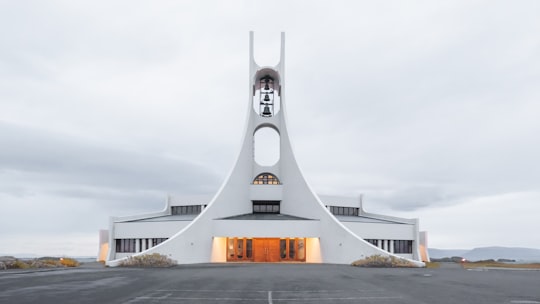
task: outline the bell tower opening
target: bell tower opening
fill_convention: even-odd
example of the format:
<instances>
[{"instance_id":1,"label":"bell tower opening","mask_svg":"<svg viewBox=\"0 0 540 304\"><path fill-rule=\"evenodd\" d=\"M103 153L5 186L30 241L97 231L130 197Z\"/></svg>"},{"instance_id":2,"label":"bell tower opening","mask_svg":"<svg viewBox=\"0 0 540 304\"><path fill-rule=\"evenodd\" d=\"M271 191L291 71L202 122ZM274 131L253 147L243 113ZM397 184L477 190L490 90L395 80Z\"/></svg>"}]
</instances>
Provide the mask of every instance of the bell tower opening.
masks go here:
<instances>
[{"instance_id":1,"label":"bell tower opening","mask_svg":"<svg viewBox=\"0 0 540 304\"><path fill-rule=\"evenodd\" d=\"M259 112L262 117L270 117L274 115L274 91L275 93L274 84L274 79L268 75L260 79L259 100L260 100L259 107Z\"/></svg>"},{"instance_id":2,"label":"bell tower opening","mask_svg":"<svg viewBox=\"0 0 540 304\"><path fill-rule=\"evenodd\" d=\"M253 155L255 162L261 166L273 166L279 161L280 157L280 135L274 128L265 126L260 128L255 132L254 137L254 155Z\"/></svg>"},{"instance_id":3,"label":"bell tower opening","mask_svg":"<svg viewBox=\"0 0 540 304\"><path fill-rule=\"evenodd\" d=\"M280 96L281 98L279 79L277 72L268 68L258 72L253 87L253 107L255 111L259 116L268 118L277 115L280 109Z\"/></svg>"}]
</instances>

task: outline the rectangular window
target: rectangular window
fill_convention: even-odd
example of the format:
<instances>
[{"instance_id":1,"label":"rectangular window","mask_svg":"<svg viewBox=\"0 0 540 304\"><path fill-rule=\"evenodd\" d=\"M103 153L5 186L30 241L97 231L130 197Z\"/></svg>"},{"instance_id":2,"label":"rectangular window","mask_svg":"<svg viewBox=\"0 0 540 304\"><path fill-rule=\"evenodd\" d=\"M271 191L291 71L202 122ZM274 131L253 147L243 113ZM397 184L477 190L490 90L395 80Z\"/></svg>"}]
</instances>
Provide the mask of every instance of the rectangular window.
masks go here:
<instances>
[{"instance_id":1,"label":"rectangular window","mask_svg":"<svg viewBox=\"0 0 540 304\"><path fill-rule=\"evenodd\" d=\"M287 255L287 246L286 239L280 239L280 255L281 259L286 259Z\"/></svg>"},{"instance_id":2,"label":"rectangular window","mask_svg":"<svg viewBox=\"0 0 540 304\"><path fill-rule=\"evenodd\" d=\"M378 245L377 239L366 239L364 240L371 244L375 246L379 246Z\"/></svg>"},{"instance_id":3,"label":"rectangular window","mask_svg":"<svg viewBox=\"0 0 540 304\"><path fill-rule=\"evenodd\" d=\"M301 238L299 238L298 241L298 254L297 258L300 260L304 260L305 258L305 249L304 251L305 243L305 239Z\"/></svg>"},{"instance_id":4,"label":"rectangular window","mask_svg":"<svg viewBox=\"0 0 540 304\"><path fill-rule=\"evenodd\" d=\"M191 205L187 206L172 206L171 209L171 214L174 215L184 215L197 214L201 213L202 210L201 205Z\"/></svg>"},{"instance_id":5,"label":"rectangular window","mask_svg":"<svg viewBox=\"0 0 540 304\"><path fill-rule=\"evenodd\" d=\"M413 241L411 240L394 240L394 253L408 254L412 254L413 252Z\"/></svg>"},{"instance_id":6,"label":"rectangular window","mask_svg":"<svg viewBox=\"0 0 540 304\"><path fill-rule=\"evenodd\" d=\"M253 201L253 213L266 213L279 214L280 212L280 201Z\"/></svg>"},{"instance_id":7,"label":"rectangular window","mask_svg":"<svg viewBox=\"0 0 540 304\"><path fill-rule=\"evenodd\" d=\"M165 241L166 240L168 239L166 238L153 238L152 241L152 247L157 245Z\"/></svg>"},{"instance_id":8,"label":"rectangular window","mask_svg":"<svg viewBox=\"0 0 540 304\"><path fill-rule=\"evenodd\" d=\"M251 259L252 257L252 239L246 239L246 257L247 259Z\"/></svg>"},{"instance_id":9,"label":"rectangular window","mask_svg":"<svg viewBox=\"0 0 540 304\"><path fill-rule=\"evenodd\" d=\"M237 257L238 259L242 259L243 258L244 246L244 240L242 239L238 239L237 242Z\"/></svg>"},{"instance_id":10,"label":"rectangular window","mask_svg":"<svg viewBox=\"0 0 540 304\"><path fill-rule=\"evenodd\" d=\"M289 259L293 259L293 261L296 257L295 254L296 250L295 249L295 240L293 239L289 239Z\"/></svg>"},{"instance_id":11,"label":"rectangular window","mask_svg":"<svg viewBox=\"0 0 540 304\"><path fill-rule=\"evenodd\" d=\"M335 215L344 216L358 216L359 214L359 208L351 207L334 206L330 206L330 212Z\"/></svg>"},{"instance_id":12,"label":"rectangular window","mask_svg":"<svg viewBox=\"0 0 540 304\"><path fill-rule=\"evenodd\" d=\"M227 255L227 261L238 261L253 260L253 239L247 238L239 238L235 237L233 238L227 238L227 249L226 247Z\"/></svg>"},{"instance_id":13,"label":"rectangular window","mask_svg":"<svg viewBox=\"0 0 540 304\"><path fill-rule=\"evenodd\" d=\"M119 253L129 253L133 252L134 253L136 249L136 239L116 239L116 252Z\"/></svg>"},{"instance_id":14,"label":"rectangular window","mask_svg":"<svg viewBox=\"0 0 540 304\"><path fill-rule=\"evenodd\" d=\"M228 238L228 248L227 246L228 258L230 259L234 259L235 254L234 245L234 238Z\"/></svg>"}]
</instances>

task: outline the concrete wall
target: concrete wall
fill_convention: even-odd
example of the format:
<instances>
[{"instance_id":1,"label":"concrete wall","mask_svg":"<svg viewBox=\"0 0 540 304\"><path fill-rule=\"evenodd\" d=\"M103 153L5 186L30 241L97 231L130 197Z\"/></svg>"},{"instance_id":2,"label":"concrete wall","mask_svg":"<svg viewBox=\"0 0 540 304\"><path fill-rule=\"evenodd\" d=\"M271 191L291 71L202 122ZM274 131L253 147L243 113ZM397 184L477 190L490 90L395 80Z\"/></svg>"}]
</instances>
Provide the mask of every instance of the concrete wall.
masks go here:
<instances>
[{"instance_id":1,"label":"concrete wall","mask_svg":"<svg viewBox=\"0 0 540 304\"><path fill-rule=\"evenodd\" d=\"M123 222L115 224L114 239L143 238L169 238L188 225L192 221L157 221L153 222Z\"/></svg>"},{"instance_id":2,"label":"concrete wall","mask_svg":"<svg viewBox=\"0 0 540 304\"><path fill-rule=\"evenodd\" d=\"M310 221L300 220L286 220L282 221L272 220L214 220L213 223L214 228L213 233L214 236L239 237L298 237L305 238L318 237L320 234L320 222L315 220Z\"/></svg>"},{"instance_id":3,"label":"concrete wall","mask_svg":"<svg viewBox=\"0 0 540 304\"><path fill-rule=\"evenodd\" d=\"M375 223L344 222L342 222L344 225L357 235L365 239L381 239L404 240L414 240L416 231L414 225L399 224Z\"/></svg>"},{"instance_id":4,"label":"concrete wall","mask_svg":"<svg viewBox=\"0 0 540 304\"><path fill-rule=\"evenodd\" d=\"M249 199L252 200L262 200L281 201L283 196L283 185L249 185L250 192Z\"/></svg>"}]
</instances>

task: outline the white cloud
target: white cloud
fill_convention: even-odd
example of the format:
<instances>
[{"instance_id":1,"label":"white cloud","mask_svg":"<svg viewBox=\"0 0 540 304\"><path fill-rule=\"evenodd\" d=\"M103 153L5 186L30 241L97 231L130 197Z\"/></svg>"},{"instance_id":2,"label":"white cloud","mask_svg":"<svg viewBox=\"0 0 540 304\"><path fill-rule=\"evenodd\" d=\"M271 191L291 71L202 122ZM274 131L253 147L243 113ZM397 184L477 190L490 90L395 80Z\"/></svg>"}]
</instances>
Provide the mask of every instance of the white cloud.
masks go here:
<instances>
[{"instance_id":1,"label":"white cloud","mask_svg":"<svg viewBox=\"0 0 540 304\"><path fill-rule=\"evenodd\" d=\"M471 249L475 247L490 246L501 244L511 247L530 247L537 248L540 243L540 238L534 231L540 230L540 225L536 219L538 210L538 203L540 199L540 192L518 192L472 198L457 199L454 204L441 207L435 206L412 212L397 212L403 216L419 216L421 229L428 230L429 246L435 248L456 248Z\"/></svg>"},{"instance_id":2,"label":"white cloud","mask_svg":"<svg viewBox=\"0 0 540 304\"><path fill-rule=\"evenodd\" d=\"M24 209L61 210L59 202L75 208L60 214L50 224L37 215L31 228L50 226L51 233L64 230L69 213L86 210L92 224L69 227L74 233L91 234L106 226L107 216L159 208L167 192L191 194L215 191L233 164L249 102L247 88L248 30L255 30L256 55L264 66L275 59L280 30L286 31L286 76L289 128L298 161L315 191L330 194L365 195L368 211L384 210L391 214L404 212L411 217L419 217L431 234L431 243L441 247L470 247L483 244L533 246L529 237L491 238L488 234L463 236L450 225L436 224L457 215L464 223L480 221L495 231L496 223L524 228L522 219L497 213L487 206L501 206L511 195L529 203L519 212L539 213L533 202L540 185L540 167L536 156L540 154L539 91L540 48L538 2L460 1L445 4L417 2L279 1L271 5L259 1L104 2L26 2L0 3L0 206L12 219L24 215ZM468 204L491 212L487 218L460 212ZM22 231L23 223L0 222L1 231Z\"/></svg>"}]
</instances>

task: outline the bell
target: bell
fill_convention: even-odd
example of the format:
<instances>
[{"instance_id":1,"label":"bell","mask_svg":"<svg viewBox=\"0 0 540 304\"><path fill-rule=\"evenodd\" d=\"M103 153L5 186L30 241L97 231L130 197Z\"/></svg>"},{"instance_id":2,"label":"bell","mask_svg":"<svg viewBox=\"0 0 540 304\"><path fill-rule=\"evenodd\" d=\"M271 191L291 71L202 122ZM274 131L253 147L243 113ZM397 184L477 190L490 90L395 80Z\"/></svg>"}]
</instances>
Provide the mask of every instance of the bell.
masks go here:
<instances>
[{"instance_id":1,"label":"bell","mask_svg":"<svg viewBox=\"0 0 540 304\"><path fill-rule=\"evenodd\" d=\"M266 83L264 89L264 90L268 90L266 91L270 90L268 83Z\"/></svg>"},{"instance_id":2,"label":"bell","mask_svg":"<svg viewBox=\"0 0 540 304\"><path fill-rule=\"evenodd\" d=\"M262 113L263 116L271 116L272 114L268 105L265 105L265 106Z\"/></svg>"},{"instance_id":3,"label":"bell","mask_svg":"<svg viewBox=\"0 0 540 304\"><path fill-rule=\"evenodd\" d=\"M267 94L265 94L264 101L267 101L265 102L270 101L269 95Z\"/></svg>"}]
</instances>

